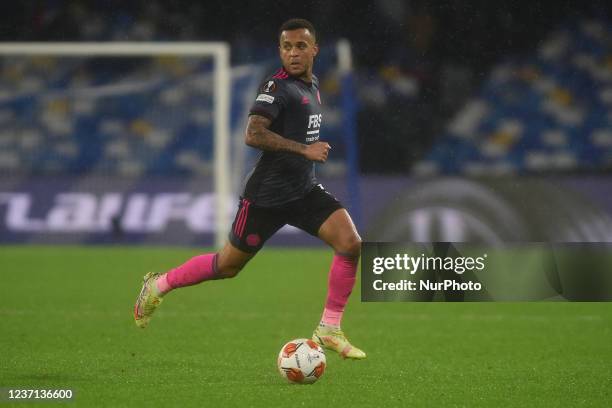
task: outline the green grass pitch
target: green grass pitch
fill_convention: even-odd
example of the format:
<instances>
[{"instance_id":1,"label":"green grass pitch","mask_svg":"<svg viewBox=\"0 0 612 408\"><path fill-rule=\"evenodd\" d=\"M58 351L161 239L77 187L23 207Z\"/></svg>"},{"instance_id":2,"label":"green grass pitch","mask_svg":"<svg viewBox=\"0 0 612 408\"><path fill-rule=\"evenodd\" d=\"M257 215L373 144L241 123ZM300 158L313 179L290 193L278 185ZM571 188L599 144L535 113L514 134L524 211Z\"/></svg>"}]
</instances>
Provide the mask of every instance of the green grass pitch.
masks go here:
<instances>
[{"instance_id":1,"label":"green grass pitch","mask_svg":"<svg viewBox=\"0 0 612 408\"><path fill-rule=\"evenodd\" d=\"M264 249L236 279L206 283L170 293L147 329L140 330L133 323L132 308L145 271L163 271L202 251L194 249L156 248L0 247L0 387L23 388L74 388L74 402L48 405L86 406L287 407L462 406L607 406L612 400L612 303L360 303L358 286L348 306L343 326L352 341L369 353L366 361L345 361L329 353L326 373L318 383L309 386L289 385L276 372L276 356L281 346L290 339L309 336L318 321L324 301L331 251Z\"/></svg>"}]
</instances>

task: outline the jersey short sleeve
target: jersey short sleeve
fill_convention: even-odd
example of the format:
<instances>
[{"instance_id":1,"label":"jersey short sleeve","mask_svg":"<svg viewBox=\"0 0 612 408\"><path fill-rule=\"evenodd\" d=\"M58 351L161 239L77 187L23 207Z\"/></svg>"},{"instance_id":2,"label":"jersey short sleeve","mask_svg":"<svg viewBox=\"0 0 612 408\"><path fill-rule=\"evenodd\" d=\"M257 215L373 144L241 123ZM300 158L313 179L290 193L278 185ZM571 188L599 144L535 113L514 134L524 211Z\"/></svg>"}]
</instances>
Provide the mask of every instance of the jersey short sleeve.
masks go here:
<instances>
[{"instance_id":1,"label":"jersey short sleeve","mask_svg":"<svg viewBox=\"0 0 612 408\"><path fill-rule=\"evenodd\" d=\"M287 101L287 93L282 80L268 79L260 86L258 94L249 111L249 115L260 115L272 120L276 119L282 110L286 107Z\"/></svg>"}]
</instances>

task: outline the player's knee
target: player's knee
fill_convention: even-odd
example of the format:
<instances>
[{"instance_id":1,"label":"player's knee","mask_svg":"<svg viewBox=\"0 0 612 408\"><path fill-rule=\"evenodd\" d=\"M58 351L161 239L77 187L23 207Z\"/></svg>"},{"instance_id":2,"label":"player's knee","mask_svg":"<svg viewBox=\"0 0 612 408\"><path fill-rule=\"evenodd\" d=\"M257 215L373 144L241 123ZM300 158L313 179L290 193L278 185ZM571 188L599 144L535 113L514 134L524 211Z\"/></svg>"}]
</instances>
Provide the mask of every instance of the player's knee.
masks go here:
<instances>
[{"instance_id":1,"label":"player's knee","mask_svg":"<svg viewBox=\"0 0 612 408\"><path fill-rule=\"evenodd\" d=\"M233 278L236 277L246 264L236 260L231 260L221 259L217 265L217 276L221 279Z\"/></svg>"},{"instance_id":2,"label":"player's knee","mask_svg":"<svg viewBox=\"0 0 612 408\"><path fill-rule=\"evenodd\" d=\"M217 270L217 276L221 279L225 279L232 278L236 277L243 268L243 265L218 265Z\"/></svg>"},{"instance_id":3,"label":"player's knee","mask_svg":"<svg viewBox=\"0 0 612 408\"><path fill-rule=\"evenodd\" d=\"M351 234L340 241L339 245L335 248L336 252L352 257L359 257L361 252L361 245L362 241L358 234Z\"/></svg>"},{"instance_id":4,"label":"player's knee","mask_svg":"<svg viewBox=\"0 0 612 408\"><path fill-rule=\"evenodd\" d=\"M228 243L218 254L216 266L216 275L218 279L235 278L246 265L251 258L252 255L241 252Z\"/></svg>"}]
</instances>

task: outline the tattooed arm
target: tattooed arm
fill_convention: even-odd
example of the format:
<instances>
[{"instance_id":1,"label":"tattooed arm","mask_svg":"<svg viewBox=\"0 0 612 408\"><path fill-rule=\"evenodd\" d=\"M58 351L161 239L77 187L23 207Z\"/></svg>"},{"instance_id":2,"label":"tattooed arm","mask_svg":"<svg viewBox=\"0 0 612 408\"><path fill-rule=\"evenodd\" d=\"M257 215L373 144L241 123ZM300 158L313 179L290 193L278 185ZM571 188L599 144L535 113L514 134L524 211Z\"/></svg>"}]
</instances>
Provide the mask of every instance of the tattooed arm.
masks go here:
<instances>
[{"instance_id":1,"label":"tattooed arm","mask_svg":"<svg viewBox=\"0 0 612 408\"><path fill-rule=\"evenodd\" d=\"M327 159L328 151L332 148L325 142L317 142L310 145L302 144L286 138L268 129L272 121L260 115L250 115L245 134L245 143L252 147L267 151L282 151L294 153L302 156L312 161L323 162Z\"/></svg>"}]
</instances>

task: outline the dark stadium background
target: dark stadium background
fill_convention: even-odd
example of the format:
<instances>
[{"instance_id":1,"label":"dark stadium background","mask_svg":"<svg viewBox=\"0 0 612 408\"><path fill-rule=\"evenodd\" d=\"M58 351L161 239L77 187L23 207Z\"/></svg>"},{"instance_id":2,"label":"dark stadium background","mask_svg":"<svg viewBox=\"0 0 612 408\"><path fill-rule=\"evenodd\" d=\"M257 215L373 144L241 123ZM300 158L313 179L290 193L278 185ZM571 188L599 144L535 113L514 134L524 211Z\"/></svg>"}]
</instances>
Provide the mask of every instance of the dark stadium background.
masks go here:
<instances>
[{"instance_id":1,"label":"dark stadium background","mask_svg":"<svg viewBox=\"0 0 612 408\"><path fill-rule=\"evenodd\" d=\"M550 217L527 231L512 231L498 223L490 226L504 240L536 240L540 239L606 241L611 237L602 229L577 232L573 224L587 224L590 215L607 224L612 207L608 174L612 162L609 76L610 8L609 2L440 2L387 0L378 2L356 1L252 2L122 1L35 1L2 3L0 34L1 41L229 41L232 66L248 65L253 73L243 77L255 81L275 66L277 26L292 15L311 19L318 28L323 51L318 63L326 105L337 117L347 114L341 97L347 92L334 70L336 42L343 37L350 41L354 62L349 99L354 101L352 122L355 132L347 144L344 124L327 120L326 138L335 148L329 164L320 168L321 179L351 208L365 239L378 240L386 220L428 206L412 193L410 207L386 206L403 200L400 192L436 188L436 179L451 176L488 179L482 193L500 200L525 223L534 224L530 218ZM38 204L41 195L52 196L87 175L95 194L128 189L117 163L100 154L112 144L103 132L91 133L109 113L100 111L98 119L77 120L71 131L76 157L62 155L66 149L40 125L27 143L21 136L31 130L28 125L44 121L46 114L65 109L58 126L67 125L76 107L61 101L49 107L8 99L5 127L4 159L0 158L0 173L5 190L19 184L32 194L34 213L48 214L51 204ZM146 182L152 176L165 178L164 189L175 192L190 190L197 194L211 190L210 173L176 164L182 151L194 156L204 169L211 160L211 137L189 120L165 127L148 120L146 106L137 97L116 102L130 107L119 120L131 133L126 140L140 149L157 129L171 132L165 147L133 160L143 168L128 177L143 183L142 190L156 190ZM104 234L48 236L9 231L0 223L2 241L107 242L122 239L120 215L114 222L114 235ZM81 70L91 77L107 78L108 84L138 70L143 61L104 63L95 59ZM209 244L211 234L177 228L160 238L139 236L136 241ZM550 196L532 183L544 183L558 195L571 197L572 217L560 208L556 214L540 214L541 201ZM473 198L479 204L458 208L454 194L439 190L436 200L461 213L481 214L487 200ZM457 240L433 224L427 236L415 237L407 230L384 239ZM4 85L16 92L22 82L4 61ZM232 117L234 139L239 138L246 105L243 101L239 112ZM316 245L305 234L271 242ZM561 54L545 59L542 50L558 47L561 41L569 41ZM552 223L570 223L564 237L546 230ZM576 65L578 56L595 61L589 71ZM247 94L246 87L236 83L235 101ZM190 104L190 109L210 112L210 106ZM355 167L350 165L350 147L356 147ZM61 79L48 85L53 89L67 87ZM163 112L164 107L153 104L148 113ZM238 195L240 174L236 173L234 190ZM598 66L607 77L594 77ZM38 70L33 79L38 81L45 76ZM576 221L576 212L588 215ZM572 124L563 119L579 116Z\"/></svg>"},{"instance_id":2,"label":"dark stadium background","mask_svg":"<svg viewBox=\"0 0 612 408\"><path fill-rule=\"evenodd\" d=\"M493 66L508 57L515 58L533 53L549 33L561 27L594 18L609 24L611 6L605 1L537 1L526 3L518 1L439 1L265 1L257 2L227 1L108 1L40 1L6 2L1 5L0 41L7 41L229 41L233 45L232 61L237 64L261 59L275 54L273 43L280 22L294 16L301 16L314 22L319 31L321 44L328 44L339 38L348 38L352 44L357 70L369 76L394 75L405 76L418 82L420 90L415 100L409 100L409 109L390 97L379 107L364 106L360 111L361 170L366 173L405 173L440 137L448 121L478 88ZM145 23L147 30L138 30L134 26Z\"/></svg>"}]
</instances>

